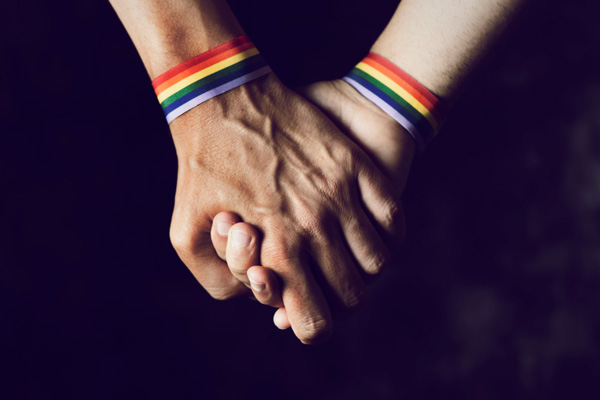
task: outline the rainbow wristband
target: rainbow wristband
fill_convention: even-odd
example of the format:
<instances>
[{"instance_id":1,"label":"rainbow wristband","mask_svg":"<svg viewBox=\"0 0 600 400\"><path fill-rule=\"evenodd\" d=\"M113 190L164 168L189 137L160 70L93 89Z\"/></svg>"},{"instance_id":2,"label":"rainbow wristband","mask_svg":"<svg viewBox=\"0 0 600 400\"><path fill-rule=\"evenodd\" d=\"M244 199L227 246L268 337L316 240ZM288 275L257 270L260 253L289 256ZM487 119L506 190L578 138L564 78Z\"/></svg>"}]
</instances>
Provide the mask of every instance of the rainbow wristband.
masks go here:
<instances>
[{"instance_id":1,"label":"rainbow wristband","mask_svg":"<svg viewBox=\"0 0 600 400\"><path fill-rule=\"evenodd\" d=\"M241 36L178 65L157 77L152 83L168 123L191 109L212 98L269 73L271 70L256 48L246 36Z\"/></svg>"},{"instance_id":2,"label":"rainbow wristband","mask_svg":"<svg viewBox=\"0 0 600 400\"><path fill-rule=\"evenodd\" d=\"M435 135L443 121L441 110L442 106L440 100L421 84L401 69L383 57L374 53L370 53L343 78L348 83L364 96L388 114L410 133L416 142L418 148L421 153Z\"/></svg>"}]
</instances>

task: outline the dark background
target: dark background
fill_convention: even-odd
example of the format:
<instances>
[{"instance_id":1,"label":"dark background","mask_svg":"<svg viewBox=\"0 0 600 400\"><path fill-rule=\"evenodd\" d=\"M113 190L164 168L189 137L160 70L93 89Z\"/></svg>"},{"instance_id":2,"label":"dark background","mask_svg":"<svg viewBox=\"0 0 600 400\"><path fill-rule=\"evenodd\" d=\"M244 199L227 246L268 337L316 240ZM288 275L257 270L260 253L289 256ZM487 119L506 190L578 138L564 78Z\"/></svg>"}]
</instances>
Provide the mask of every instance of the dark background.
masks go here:
<instances>
[{"instance_id":1,"label":"dark background","mask_svg":"<svg viewBox=\"0 0 600 400\"><path fill-rule=\"evenodd\" d=\"M0 398L8 399L274 399L570 399L597 398L600 376L600 25L594 1L555 1L537 2L513 39L473 83L451 113L444 130L415 165L405 196L409 232L398 264L370 289L369 303L353 317L337 324L334 337L323 346L303 347L290 332L279 332L271 323L272 310L246 301L216 302L205 293L173 252L168 236L176 176L176 159L167 126L135 49L106 1L34 1L2 4L0 68L0 322ZM289 85L341 76L363 56L394 10L395 1L239 1L234 2L241 22L278 73Z\"/></svg>"}]
</instances>

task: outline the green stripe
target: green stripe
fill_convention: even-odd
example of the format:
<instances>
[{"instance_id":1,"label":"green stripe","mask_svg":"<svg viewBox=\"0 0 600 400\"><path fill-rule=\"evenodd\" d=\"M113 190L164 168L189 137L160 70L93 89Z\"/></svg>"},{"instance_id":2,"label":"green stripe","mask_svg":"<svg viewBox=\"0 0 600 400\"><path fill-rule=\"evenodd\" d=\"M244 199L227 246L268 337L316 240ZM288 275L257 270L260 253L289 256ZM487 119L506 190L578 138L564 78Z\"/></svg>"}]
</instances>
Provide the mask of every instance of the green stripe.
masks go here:
<instances>
[{"instance_id":1,"label":"green stripe","mask_svg":"<svg viewBox=\"0 0 600 400\"><path fill-rule=\"evenodd\" d=\"M372 76L366 72L358 68L354 68L354 72L372 84L392 98L396 102L399 104L418 120L424 118L423 114L422 114L409 103L399 95L391 89Z\"/></svg>"},{"instance_id":2,"label":"green stripe","mask_svg":"<svg viewBox=\"0 0 600 400\"><path fill-rule=\"evenodd\" d=\"M170 96L160 103L163 109L187 94L211 82L234 72L246 66L250 66L254 64L262 63L262 57L259 53L255 55L240 61L230 66L205 77L188 85Z\"/></svg>"}]
</instances>

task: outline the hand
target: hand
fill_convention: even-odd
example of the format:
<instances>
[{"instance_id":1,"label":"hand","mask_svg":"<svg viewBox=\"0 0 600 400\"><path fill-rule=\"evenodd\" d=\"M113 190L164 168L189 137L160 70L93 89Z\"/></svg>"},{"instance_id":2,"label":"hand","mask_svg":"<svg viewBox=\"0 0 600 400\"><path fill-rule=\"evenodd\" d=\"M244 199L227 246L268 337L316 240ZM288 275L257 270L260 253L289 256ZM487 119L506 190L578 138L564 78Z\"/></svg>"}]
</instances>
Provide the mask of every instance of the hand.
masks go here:
<instances>
[{"instance_id":1,"label":"hand","mask_svg":"<svg viewBox=\"0 0 600 400\"><path fill-rule=\"evenodd\" d=\"M361 274L372 275L379 273L387 258L388 251L378 232L393 235L397 233L400 210L389 181L362 150L347 138L315 107L282 85L272 74L214 98L175 120L171 126L179 163L177 188L171 228L171 240L180 257L207 291L215 298L222 299L249 294L247 271L228 267L216 255L210 240L211 218L221 210L231 210L258 228L255 239L262 233L260 263L275 272L281 281L282 301L292 328L302 342L311 343L321 340L331 333L331 314L329 306L353 309L363 300L364 288ZM231 243L245 244L241 235Z\"/></svg>"},{"instance_id":2,"label":"hand","mask_svg":"<svg viewBox=\"0 0 600 400\"><path fill-rule=\"evenodd\" d=\"M368 154L374 163L393 181L396 192L401 195L405 187L416 150L415 142L407 131L393 119L343 80L335 80L318 82L301 88L297 91L318 107L349 137Z\"/></svg>"},{"instance_id":3,"label":"hand","mask_svg":"<svg viewBox=\"0 0 600 400\"><path fill-rule=\"evenodd\" d=\"M372 160L395 182L394 187L399 197L405 186L415 152L415 143L406 130L385 113L342 80L319 82L303 88L299 91L316 105L356 143L371 156ZM246 271L246 279L250 281L255 296L261 303L279 308L274 317L275 324L282 329L290 327L285 308L281 307L281 295L279 291L277 278L270 269L258 266L259 238L252 225L241 222L241 218L229 212L221 212L215 216L212 233L213 246L221 258L227 261L230 268L242 274ZM240 231L245 232L253 237L252 245L247 249L240 251L231 245L231 237ZM403 239L404 227L402 218L398 237L392 238L390 245L399 244ZM220 223L223 228L218 232L216 227Z\"/></svg>"}]
</instances>

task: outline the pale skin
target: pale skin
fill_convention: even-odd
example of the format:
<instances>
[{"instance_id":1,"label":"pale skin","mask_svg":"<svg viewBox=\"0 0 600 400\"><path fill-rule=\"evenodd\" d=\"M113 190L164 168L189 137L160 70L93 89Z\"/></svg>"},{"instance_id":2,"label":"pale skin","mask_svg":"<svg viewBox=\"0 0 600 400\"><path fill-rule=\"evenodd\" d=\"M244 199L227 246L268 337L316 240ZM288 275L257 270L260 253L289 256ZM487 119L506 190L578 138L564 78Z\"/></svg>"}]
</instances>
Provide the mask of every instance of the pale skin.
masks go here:
<instances>
[{"instance_id":1,"label":"pale skin","mask_svg":"<svg viewBox=\"0 0 600 400\"><path fill-rule=\"evenodd\" d=\"M509 29L525 0L457 0L450 2L443 0L403 0L386 28L373 46L371 51L382 55L406 71L448 104L453 102L466 83ZM407 180L414 155L414 144L406 131L379 109L355 91L342 80L315 83L302 90L303 95L320 108L358 144L365 150L374 161L394 183L399 196L402 192ZM242 282L250 285L257 300L264 304L278 308L274 316L274 324L284 330L290 326L289 317L281 299L279 281L275 273L270 269L259 265L260 244L256 231L251 224L243 222L239 215L229 212L221 212L215 216L212 235L213 245L217 253L237 274ZM237 249L232 242L233 235L241 231L255 238L248 248ZM223 234L226 230L228 235L221 235L214 227L221 223Z\"/></svg>"}]
</instances>

